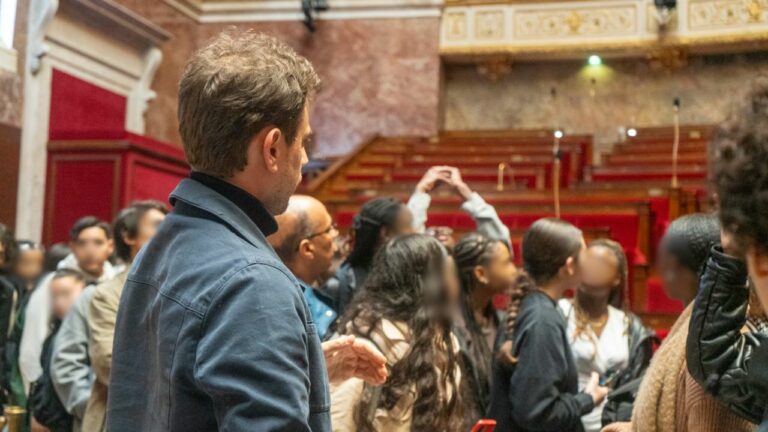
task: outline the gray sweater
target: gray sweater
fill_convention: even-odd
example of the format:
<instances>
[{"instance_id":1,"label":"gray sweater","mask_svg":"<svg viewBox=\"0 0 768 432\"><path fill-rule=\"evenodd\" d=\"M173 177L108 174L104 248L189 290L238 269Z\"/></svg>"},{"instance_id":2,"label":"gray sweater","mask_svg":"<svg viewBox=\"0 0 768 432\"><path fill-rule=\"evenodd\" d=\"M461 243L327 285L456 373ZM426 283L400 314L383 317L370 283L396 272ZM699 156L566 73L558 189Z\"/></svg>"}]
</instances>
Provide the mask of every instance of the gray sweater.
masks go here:
<instances>
[{"instance_id":1,"label":"gray sweater","mask_svg":"<svg viewBox=\"0 0 768 432\"><path fill-rule=\"evenodd\" d=\"M461 208L467 212L473 219L477 225L477 231L486 236L493 239L497 239L505 242L509 245L511 251L510 234L509 229L503 224L493 206L485 202L481 196L474 191L470 198L462 204ZM422 192L414 192L408 201L407 205L413 215L413 226L419 234L424 232L427 219L427 214L431 201L431 197L428 193Z\"/></svg>"}]
</instances>

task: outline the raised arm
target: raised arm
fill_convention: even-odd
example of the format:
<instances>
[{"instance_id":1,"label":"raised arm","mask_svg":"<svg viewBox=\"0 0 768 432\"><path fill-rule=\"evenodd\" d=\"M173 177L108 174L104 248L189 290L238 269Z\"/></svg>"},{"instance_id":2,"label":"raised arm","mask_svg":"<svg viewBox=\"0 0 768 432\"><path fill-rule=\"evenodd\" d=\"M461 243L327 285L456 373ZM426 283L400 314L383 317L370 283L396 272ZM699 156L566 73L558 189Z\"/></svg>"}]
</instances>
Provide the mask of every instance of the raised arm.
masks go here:
<instances>
[{"instance_id":1,"label":"raised arm","mask_svg":"<svg viewBox=\"0 0 768 432\"><path fill-rule=\"evenodd\" d=\"M477 226L477 231L490 238L496 239L505 242L509 246L511 252L510 234L509 230L502 222L493 206L485 202L481 196L475 192L474 193L463 180L460 171L456 168L451 166L451 184L456 192L464 201L461 208L471 215Z\"/></svg>"},{"instance_id":2,"label":"raised arm","mask_svg":"<svg viewBox=\"0 0 768 432\"><path fill-rule=\"evenodd\" d=\"M450 175L447 167L439 166L429 168L417 185L407 204L407 205L413 216L413 228L419 233L424 233L426 228L427 214L431 201L431 197L429 194L440 181L448 181Z\"/></svg>"}]
</instances>

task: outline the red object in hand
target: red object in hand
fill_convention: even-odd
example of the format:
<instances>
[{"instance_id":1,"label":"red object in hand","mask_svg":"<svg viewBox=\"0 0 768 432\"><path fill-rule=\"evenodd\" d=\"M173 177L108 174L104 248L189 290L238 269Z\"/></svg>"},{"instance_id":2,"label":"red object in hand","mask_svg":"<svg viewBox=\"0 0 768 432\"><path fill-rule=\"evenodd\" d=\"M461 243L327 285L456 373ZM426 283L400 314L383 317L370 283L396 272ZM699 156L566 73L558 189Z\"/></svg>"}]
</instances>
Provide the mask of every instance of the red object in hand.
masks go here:
<instances>
[{"instance_id":1,"label":"red object in hand","mask_svg":"<svg viewBox=\"0 0 768 432\"><path fill-rule=\"evenodd\" d=\"M493 432L495 428L497 423L495 420L485 419L480 419L475 425L470 432Z\"/></svg>"}]
</instances>

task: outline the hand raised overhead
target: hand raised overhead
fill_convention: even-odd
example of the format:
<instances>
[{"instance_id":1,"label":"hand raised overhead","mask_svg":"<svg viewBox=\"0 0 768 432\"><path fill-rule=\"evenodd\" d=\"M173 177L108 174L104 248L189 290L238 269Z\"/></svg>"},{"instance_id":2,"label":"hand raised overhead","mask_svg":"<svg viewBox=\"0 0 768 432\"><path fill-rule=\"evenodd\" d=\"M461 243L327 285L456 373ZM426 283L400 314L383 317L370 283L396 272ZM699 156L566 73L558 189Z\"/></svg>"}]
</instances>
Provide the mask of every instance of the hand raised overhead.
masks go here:
<instances>
[{"instance_id":1,"label":"hand raised overhead","mask_svg":"<svg viewBox=\"0 0 768 432\"><path fill-rule=\"evenodd\" d=\"M443 166L434 166L429 168L417 185L416 187L416 191L420 192L429 193L440 181L449 183L450 175L449 167Z\"/></svg>"}]
</instances>

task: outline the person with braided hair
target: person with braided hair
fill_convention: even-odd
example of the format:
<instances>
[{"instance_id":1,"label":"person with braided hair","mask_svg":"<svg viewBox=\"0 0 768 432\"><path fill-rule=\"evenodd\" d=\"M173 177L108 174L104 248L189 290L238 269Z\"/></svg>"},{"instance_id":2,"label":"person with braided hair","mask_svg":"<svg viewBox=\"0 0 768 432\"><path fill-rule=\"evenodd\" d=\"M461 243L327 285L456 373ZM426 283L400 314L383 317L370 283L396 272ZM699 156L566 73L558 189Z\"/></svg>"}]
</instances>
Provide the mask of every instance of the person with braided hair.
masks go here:
<instances>
[{"instance_id":1,"label":"person with braided hair","mask_svg":"<svg viewBox=\"0 0 768 432\"><path fill-rule=\"evenodd\" d=\"M579 284L582 276L581 268L586 255L586 245L581 231L569 223L558 219L538 219L525 233L522 244L523 269L517 279L526 286L520 288L525 294L520 305L511 335L500 335L500 340L511 336L513 365L505 365L498 359L494 362L489 411L489 416L497 421L496 432L517 431L584 431L580 417L590 412L606 397L607 389L598 385L598 375L594 372L581 393L578 389L578 373L570 346L564 318L557 305L566 290Z\"/></svg>"},{"instance_id":2,"label":"person with braided hair","mask_svg":"<svg viewBox=\"0 0 768 432\"><path fill-rule=\"evenodd\" d=\"M355 377L331 386L331 413L334 431L349 432L463 431L461 376L457 342L450 329L455 298L448 288L449 283L450 257L437 239L422 234L411 234L396 237L388 241L376 256L369 276L338 325L342 335L352 335L359 341L366 341L376 346L385 355L390 373L387 382L380 386L372 386Z\"/></svg>"},{"instance_id":3,"label":"person with braided hair","mask_svg":"<svg viewBox=\"0 0 768 432\"><path fill-rule=\"evenodd\" d=\"M599 239L590 243L583 266L583 279L575 291L574 299L561 299L559 305L566 318L568 335L579 375L579 385L583 388L589 381L593 372L597 372L614 389L625 383L641 376L650 362L655 334L644 326L638 317L627 310L625 299L628 288L627 278L628 270L627 260L621 245L609 239ZM608 401L604 402L582 418L585 432L596 432L601 430L603 409ZM612 413L611 420L615 421L621 413ZM631 403L628 409L620 407L631 413Z\"/></svg>"},{"instance_id":4,"label":"person with braided hair","mask_svg":"<svg viewBox=\"0 0 768 432\"><path fill-rule=\"evenodd\" d=\"M512 254L504 241L487 237L479 233L471 233L462 238L455 246L453 256L458 272L460 284L460 312L454 322L454 332L458 339L463 361L464 375L468 393L467 410L465 417L470 426L483 417L487 408L490 389L490 372L495 340L499 329L505 322L504 314L494 310L492 301L494 295L508 292L512 286L517 270L512 260Z\"/></svg>"},{"instance_id":5,"label":"person with braided hair","mask_svg":"<svg viewBox=\"0 0 768 432\"><path fill-rule=\"evenodd\" d=\"M412 215L408 208L399 201L393 198L376 198L365 203L354 217L351 229L352 245L351 252L334 276L327 281L322 291L335 301L337 313L342 316L359 287L363 286L366 280L376 253L387 240L398 235L412 233L414 230L412 226Z\"/></svg>"}]
</instances>

